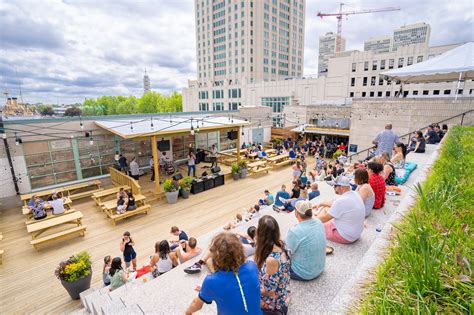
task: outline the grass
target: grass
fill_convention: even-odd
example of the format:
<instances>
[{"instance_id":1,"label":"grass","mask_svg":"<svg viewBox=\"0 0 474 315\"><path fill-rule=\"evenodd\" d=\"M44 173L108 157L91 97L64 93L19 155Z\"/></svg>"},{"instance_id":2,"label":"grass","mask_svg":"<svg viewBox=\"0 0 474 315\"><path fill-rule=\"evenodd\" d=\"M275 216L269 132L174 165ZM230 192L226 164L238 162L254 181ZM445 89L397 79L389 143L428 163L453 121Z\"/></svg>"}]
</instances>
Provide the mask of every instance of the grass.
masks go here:
<instances>
[{"instance_id":1,"label":"grass","mask_svg":"<svg viewBox=\"0 0 474 315\"><path fill-rule=\"evenodd\" d=\"M469 127L453 127L444 142L441 152L426 181L414 188L418 196L417 202L400 223L396 227L397 231L385 262L377 269L374 283L370 284L367 293L359 306L359 311L364 314L474 314L474 290L472 268L474 245L474 126Z\"/></svg>"}]
</instances>

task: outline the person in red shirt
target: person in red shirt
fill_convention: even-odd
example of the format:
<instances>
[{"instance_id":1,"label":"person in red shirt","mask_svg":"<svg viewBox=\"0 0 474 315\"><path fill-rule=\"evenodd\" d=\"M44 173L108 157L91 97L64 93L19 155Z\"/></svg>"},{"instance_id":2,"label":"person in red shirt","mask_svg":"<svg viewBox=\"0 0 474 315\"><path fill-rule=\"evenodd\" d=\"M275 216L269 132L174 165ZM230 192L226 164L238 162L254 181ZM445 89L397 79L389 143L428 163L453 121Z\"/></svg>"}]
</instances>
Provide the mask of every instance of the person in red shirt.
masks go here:
<instances>
[{"instance_id":1,"label":"person in red shirt","mask_svg":"<svg viewBox=\"0 0 474 315\"><path fill-rule=\"evenodd\" d=\"M375 209L379 209L383 207L385 202L385 198L386 188L385 179L380 174L383 170L383 164L376 162L369 162L367 166L368 167L369 181L370 186L371 186L375 196L375 200L373 208Z\"/></svg>"},{"instance_id":2,"label":"person in red shirt","mask_svg":"<svg viewBox=\"0 0 474 315\"><path fill-rule=\"evenodd\" d=\"M339 144L339 149L344 152L346 148L346 146L342 141L340 145Z\"/></svg>"}]
</instances>

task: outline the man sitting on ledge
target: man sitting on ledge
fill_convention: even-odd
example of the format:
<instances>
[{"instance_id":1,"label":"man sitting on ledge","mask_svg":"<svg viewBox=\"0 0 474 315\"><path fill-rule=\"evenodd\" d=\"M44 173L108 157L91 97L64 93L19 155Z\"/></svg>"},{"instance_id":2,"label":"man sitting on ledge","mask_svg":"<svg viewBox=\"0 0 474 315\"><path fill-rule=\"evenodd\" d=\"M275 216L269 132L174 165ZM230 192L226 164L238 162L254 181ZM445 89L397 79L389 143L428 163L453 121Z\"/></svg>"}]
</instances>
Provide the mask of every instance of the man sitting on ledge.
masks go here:
<instances>
[{"instance_id":1,"label":"man sitting on ledge","mask_svg":"<svg viewBox=\"0 0 474 315\"><path fill-rule=\"evenodd\" d=\"M351 190L350 179L345 176L338 176L334 182L327 182L334 187L335 193L342 196L334 201L323 202L312 206L315 208L321 208L317 216L324 224L326 239L343 244L349 244L354 242L359 239L364 227L365 211L364 204L360 196L357 192Z\"/></svg>"}]
</instances>

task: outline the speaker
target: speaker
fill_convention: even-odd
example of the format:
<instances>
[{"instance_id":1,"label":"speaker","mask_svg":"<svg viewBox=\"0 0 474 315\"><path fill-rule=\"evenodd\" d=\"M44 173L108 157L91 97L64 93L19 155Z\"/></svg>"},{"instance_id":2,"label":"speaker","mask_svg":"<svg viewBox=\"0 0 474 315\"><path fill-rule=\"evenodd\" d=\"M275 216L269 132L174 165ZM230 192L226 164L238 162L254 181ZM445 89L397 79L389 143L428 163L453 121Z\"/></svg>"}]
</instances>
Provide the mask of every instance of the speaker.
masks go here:
<instances>
[{"instance_id":1,"label":"speaker","mask_svg":"<svg viewBox=\"0 0 474 315\"><path fill-rule=\"evenodd\" d=\"M212 168L211 171L213 174L218 173L222 170L221 169L219 166L216 166Z\"/></svg>"},{"instance_id":2,"label":"speaker","mask_svg":"<svg viewBox=\"0 0 474 315\"><path fill-rule=\"evenodd\" d=\"M203 180L204 186L204 190L208 190L214 188L214 179L212 178L208 179Z\"/></svg>"},{"instance_id":3,"label":"speaker","mask_svg":"<svg viewBox=\"0 0 474 315\"><path fill-rule=\"evenodd\" d=\"M214 179L214 187L215 187L219 186L224 185L224 175L217 175Z\"/></svg>"},{"instance_id":4,"label":"speaker","mask_svg":"<svg viewBox=\"0 0 474 315\"><path fill-rule=\"evenodd\" d=\"M193 183L191 187L191 191L189 191L193 194L196 194L201 192L204 191L204 182L202 181L193 182Z\"/></svg>"},{"instance_id":5,"label":"speaker","mask_svg":"<svg viewBox=\"0 0 474 315\"><path fill-rule=\"evenodd\" d=\"M182 179L183 177L181 173L178 173L172 176L173 180L178 181Z\"/></svg>"},{"instance_id":6,"label":"speaker","mask_svg":"<svg viewBox=\"0 0 474 315\"><path fill-rule=\"evenodd\" d=\"M237 140L238 136L238 132L234 130L232 131L227 132L227 138L230 140Z\"/></svg>"}]
</instances>

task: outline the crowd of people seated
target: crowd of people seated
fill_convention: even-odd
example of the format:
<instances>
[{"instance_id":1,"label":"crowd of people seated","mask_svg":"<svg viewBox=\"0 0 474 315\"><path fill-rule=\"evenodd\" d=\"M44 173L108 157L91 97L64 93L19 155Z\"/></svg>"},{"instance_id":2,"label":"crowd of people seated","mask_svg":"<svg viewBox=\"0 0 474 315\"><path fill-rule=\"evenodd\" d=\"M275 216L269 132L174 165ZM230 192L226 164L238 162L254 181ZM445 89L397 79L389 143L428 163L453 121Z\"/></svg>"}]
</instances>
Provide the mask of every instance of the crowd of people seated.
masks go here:
<instances>
[{"instance_id":1,"label":"crowd of people seated","mask_svg":"<svg viewBox=\"0 0 474 315\"><path fill-rule=\"evenodd\" d=\"M132 192L132 191L127 192L122 188L120 188L120 189L116 196L117 205L117 209L116 213L118 214L122 214L126 212L127 211L131 211L137 209L137 204L136 206L135 198Z\"/></svg>"},{"instance_id":2,"label":"crowd of people seated","mask_svg":"<svg viewBox=\"0 0 474 315\"><path fill-rule=\"evenodd\" d=\"M52 215L57 215L61 214L65 212L64 204L64 200L57 192L53 192L53 193L49 195L46 201L41 198L37 195L33 195L29 201L28 201L27 205L32 216L34 220L39 220L43 219L47 217L46 205L48 205L51 210L52 208Z\"/></svg>"},{"instance_id":3,"label":"crowd of people seated","mask_svg":"<svg viewBox=\"0 0 474 315\"><path fill-rule=\"evenodd\" d=\"M186 309L186 314L191 314L201 309L204 304L215 302L219 313L282 314L287 314L289 303L289 280L310 281L319 277L325 269L326 255L331 254L334 249L326 244L330 241L349 246L361 238L366 218L385 205L387 188L396 185L397 171L403 169L408 150L391 129L391 124L376 137L377 153L368 160L349 164L345 158L328 161L320 153L319 147L304 143L305 147L300 146L283 148L307 156L315 156L315 167L306 172L297 161L291 168L291 191L284 185L274 194L266 188L256 204L237 214L223 227L224 231L214 236L208 248L202 249L197 246L197 240L176 227L172 227L170 232L176 239L172 241L163 240L155 244L155 252L150 259L149 267L154 276L158 276L202 253L198 261L183 270L190 274L200 273L205 265L211 272L196 289L199 293ZM134 242L126 231L120 245L127 269L122 269L122 258L104 257L104 283L110 283L111 289L122 286L136 269ZM289 229L286 238L282 238L278 223L273 216L259 214L263 206L271 206L275 211L293 213L297 223ZM325 182L333 188L338 197L333 200L315 200L320 194L318 182ZM245 233L235 230L242 224L258 218L258 223L248 227ZM423 138L425 142L435 138L432 132L437 132L435 126ZM343 151L347 148L343 143L336 148ZM255 150L262 150L256 145Z\"/></svg>"}]
</instances>

